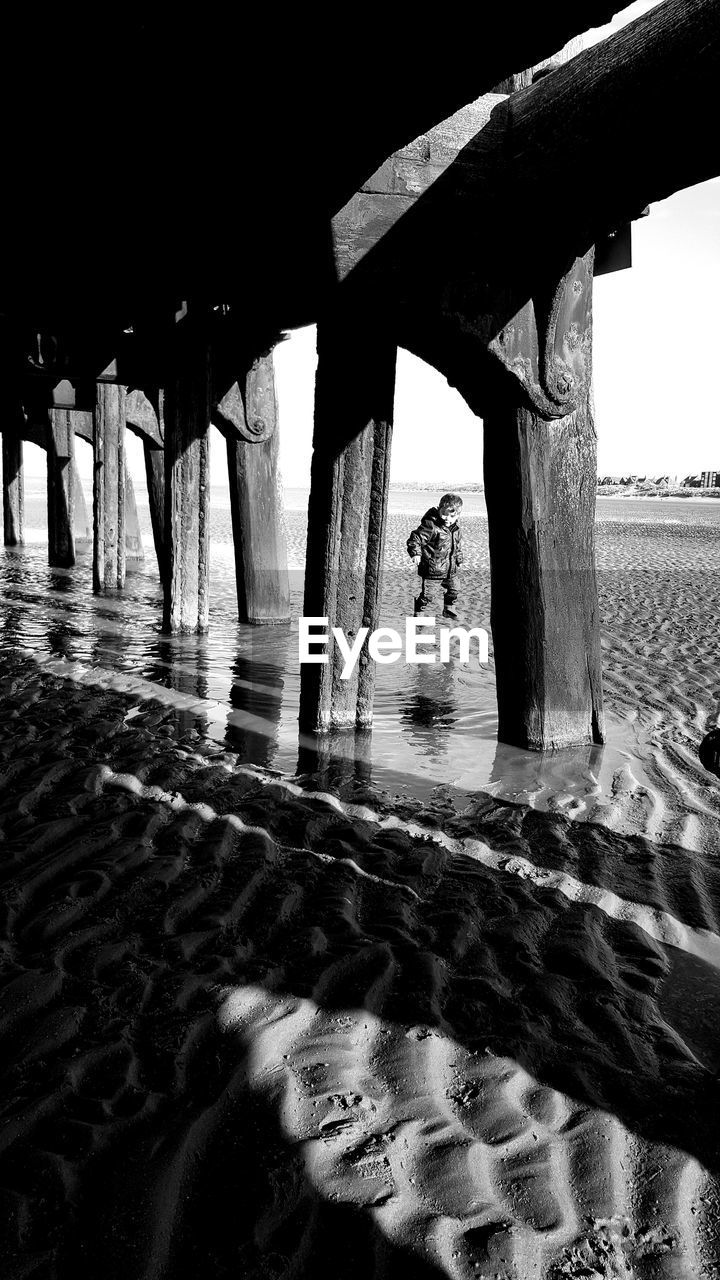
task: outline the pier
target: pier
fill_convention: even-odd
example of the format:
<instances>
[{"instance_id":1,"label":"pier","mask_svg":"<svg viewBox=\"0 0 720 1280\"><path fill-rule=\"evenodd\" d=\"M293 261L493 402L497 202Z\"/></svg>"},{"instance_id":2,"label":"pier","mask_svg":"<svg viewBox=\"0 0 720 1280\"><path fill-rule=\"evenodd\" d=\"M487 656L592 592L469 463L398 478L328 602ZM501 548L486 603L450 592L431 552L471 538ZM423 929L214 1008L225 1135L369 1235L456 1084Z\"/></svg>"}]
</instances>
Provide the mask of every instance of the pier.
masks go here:
<instances>
[{"instance_id":1,"label":"pier","mask_svg":"<svg viewBox=\"0 0 720 1280\"><path fill-rule=\"evenodd\" d=\"M719 464L709 435L720 266L717 184L688 189L720 173L716 134L720 0L662 0L631 21L608 0L548 0L387 16L354 8L176 8L19 9L6 24L0 326L3 541L0 551L0 1278L19 1280L550 1280L575 1276L678 1280L720 1276L720 512L714 471L673 492L666 477ZM289 369L303 350L309 375L313 325L318 363L286 414ZM429 533L464 561L421 559L415 574L411 550ZM597 492L598 433L602 469L659 476Z\"/></svg>"},{"instance_id":2,"label":"pier","mask_svg":"<svg viewBox=\"0 0 720 1280\"><path fill-rule=\"evenodd\" d=\"M111 201L99 213L99 230L111 236L122 270L106 277L90 323L87 250L62 209L45 236L56 247L65 232L76 281L72 293L48 272L45 246L33 258L20 303L9 290L2 327L7 412L2 420L4 542L23 545L23 440L36 441L47 451L48 553L51 565L73 567L79 542L90 536L74 454L77 435L93 447L92 552L94 593L122 592L130 559L141 551L132 487L123 456L127 429L142 438L166 633L202 633L209 623L209 427L214 423L225 437L235 545L238 619L257 626L290 621L287 560L278 475L278 418L272 351L287 330L316 320L319 348L304 614L329 617L349 635L378 627L392 434L395 355L401 345L441 371L483 421L500 739L535 751L604 741L602 687L593 537L596 455L592 403L592 292L594 272L622 266L631 223L650 203L715 174L716 162L702 127L719 58L714 0L668 0L601 44L583 49L581 40L553 57L562 39L578 35L569 5L484 50L475 70L459 54L456 81L446 74L414 96L395 83L383 114L375 106L346 122L342 163L300 209L293 193L299 155L289 153L282 192L262 157L253 181L254 200L239 242L224 209L210 228L198 183L177 208L164 193L145 226L159 259L153 273L138 230L124 225ZM366 653L350 681L340 681L337 664L303 670L299 721L306 732L371 724L374 674ZM152 87L145 131L134 108L117 125L131 155L144 159L161 89ZM224 86L219 103L229 111L205 138L211 158L222 158L232 109ZM169 137L168 158L178 165L186 102ZM179 264L168 250L188 232L187 249ZM611 6L596 2L583 19L607 17ZM185 167L194 174L200 154L192 147ZM160 35L150 22L143 35L152 44ZM180 62L191 51L178 33ZM172 229L163 248L161 218Z\"/></svg>"}]
</instances>

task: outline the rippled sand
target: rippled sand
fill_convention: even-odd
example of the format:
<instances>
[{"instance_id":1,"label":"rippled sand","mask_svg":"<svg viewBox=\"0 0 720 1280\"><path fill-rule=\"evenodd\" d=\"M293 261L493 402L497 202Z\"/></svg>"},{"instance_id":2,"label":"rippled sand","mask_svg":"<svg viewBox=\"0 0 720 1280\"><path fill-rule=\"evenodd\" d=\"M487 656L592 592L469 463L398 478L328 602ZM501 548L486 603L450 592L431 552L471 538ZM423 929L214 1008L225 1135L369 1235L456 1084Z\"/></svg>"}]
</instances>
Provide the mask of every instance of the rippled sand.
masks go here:
<instances>
[{"instance_id":1,"label":"rippled sand","mask_svg":"<svg viewBox=\"0 0 720 1280\"><path fill-rule=\"evenodd\" d=\"M600 522L598 554L607 704L618 738L606 753L538 758L499 751L493 778L484 787L399 795L363 783L362 769L333 797L322 760L295 777L246 763L205 731L219 705L178 669L168 688L76 639L9 655L29 633L19 587L3 618L0 739L0 842L3 852L3 1127L0 1160L3 1276L16 1277L347 1277L710 1277L720 1275L720 1048L720 884L717 837L720 791L697 761L697 747L719 708L720 530L711 524L667 525ZM483 521L476 520L467 609L488 617ZM387 615L405 613L406 567L388 575Z\"/></svg>"}]
</instances>

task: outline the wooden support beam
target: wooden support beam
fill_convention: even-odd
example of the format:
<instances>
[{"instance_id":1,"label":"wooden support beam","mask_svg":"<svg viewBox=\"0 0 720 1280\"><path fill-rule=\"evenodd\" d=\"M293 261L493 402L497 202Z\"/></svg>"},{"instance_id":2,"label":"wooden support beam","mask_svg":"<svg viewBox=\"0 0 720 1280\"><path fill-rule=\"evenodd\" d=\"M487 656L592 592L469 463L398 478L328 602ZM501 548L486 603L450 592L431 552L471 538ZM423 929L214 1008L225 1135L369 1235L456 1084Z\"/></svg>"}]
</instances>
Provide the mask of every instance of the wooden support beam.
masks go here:
<instances>
[{"instance_id":1,"label":"wooden support beam","mask_svg":"<svg viewBox=\"0 0 720 1280\"><path fill-rule=\"evenodd\" d=\"M92 445L94 442L94 411L87 411L72 409L72 421L75 434L86 442Z\"/></svg>"},{"instance_id":2,"label":"wooden support beam","mask_svg":"<svg viewBox=\"0 0 720 1280\"><path fill-rule=\"evenodd\" d=\"M21 546L24 541L24 483L23 460L22 415L18 405L15 412L17 421L13 421L12 417L2 431L2 469L4 546Z\"/></svg>"},{"instance_id":3,"label":"wooden support beam","mask_svg":"<svg viewBox=\"0 0 720 1280\"><path fill-rule=\"evenodd\" d=\"M603 741L600 637L594 554L596 440L592 411L590 350L592 255L578 262L554 291L555 304L541 317L537 308L532 325L526 312L518 316L497 355L506 373L497 379L493 406L484 421L484 461L491 569L491 612L501 741L532 750L546 750Z\"/></svg>"},{"instance_id":4,"label":"wooden support beam","mask_svg":"<svg viewBox=\"0 0 720 1280\"><path fill-rule=\"evenodd\" d=\"M125 462L125 483L124 487L125 499L125 549L126 567L127 571L140 569L144 563L144 552L133 480Z\"/></svg>"},{"instance_id":5,"label":"wooden support beam","mask_svg":"<svg viewBox=\"0 0 720 1280\"><path fill-rule=\"evenodd\" d=\"M717 151L698 122L712 118L720 58L720 32L716 0L666 0L608 39L588 49L537 82L506 98L488 94L391 156L333 218L334 278L371 290L400 343L442 371L481 415L484 411L478 353L520 309L550 262L558 273L601 238L639 215L648 204L719 173Z\"/></svg>"},{"instance_id":6,"label":"wooden support beam","mask_svg":"<svg viewBox=\"0 0 720 1280\"><path fill-rule=\"evenodd\" d=\"M158 399L157 390L150 396L136 388L129 392L126 398L126 424L129 429L146 443L159 449L163 448L164 431L161 404Z\"/></svg>"},{"instance_id":7,"label":"wooden support beam","mask_svg":"<svg viewBox=\"0 0 720 1280\"><path fill-rule=\"evenodd\" d=\"M75 489L74 447L75 435L70 410L49 409L46 433L48 516L48 563L55 567L73 567L76 558L74 528Z\"/></svg>"},{"instance_id":8,"label":"wooden support beam","mask_svg":"<svg viewBox=\"0 0 720 1280\"><path fill-rule=\"evenodd\" d=\"M169 568L164 593L164 630L169 633L200 632L207 630L209 611L209 432L211 399L209 343L201 323L187 328L178 338L164 399L165 445L165 502Z\"/></svg>"},{"instance_id":9,"label":"wooden support beam","mask_svg":"<svg viewBox=\"0 0 720 1280\"><path fill-rule=\"evenodd\" d=\"M165 522L165 463L164 450L152 447L146 439L143 444L148 497L154 544L161 583L165 586L169 580L169 558Z\"/></svg>"},{"instance_id":10,"label":"wooden support beam","mask_svg":"<svg viewBox=\"0 0 720 1280\"><path fill-rule=\"evenodd\" d=\"M376 317L368 318L364 327L333 315L319 325L314 437L309 509L304 608L305 617L328 617L330 626L341 627L350 641L362 626L377 629L380 609L393 413L396 347L388 337L378 331ZM300 723L304 730L323 731L333 727L371 724L375 669L364 648L350 680L340 679L342 664L337 647L332 645L327 665L303 664L301 671Z\"/></svg>"},{"instance_id":11,"label":"wooden support beam","mask_svg":"<svg viewBox=\"0 0 720 1280\"><path fill-rule=\"evenodd\" d=\"M125 531L125 387L103 382L97 384L93 439L94 461L93 505L94 553L93 562L93 590L98 593L123 587L126 572Z\"/></svg>"},{"instance_id":12,"label":"wooden support beam","mask_svg":"<svg viewBox=\"0 0 720 1280\"><path fill-rule=\"evenodd\" d=\"M273 357L271 353L254 360L241 384L235 383L230 394L234 400L231 423L226 415L230 412L227 395L215 411L215 418L226 436L233 529L239 620L254 624L284 623L290 621L290 602L286 533L281 485L278 469L278 413Z\"/></svg>"}]
</instances>

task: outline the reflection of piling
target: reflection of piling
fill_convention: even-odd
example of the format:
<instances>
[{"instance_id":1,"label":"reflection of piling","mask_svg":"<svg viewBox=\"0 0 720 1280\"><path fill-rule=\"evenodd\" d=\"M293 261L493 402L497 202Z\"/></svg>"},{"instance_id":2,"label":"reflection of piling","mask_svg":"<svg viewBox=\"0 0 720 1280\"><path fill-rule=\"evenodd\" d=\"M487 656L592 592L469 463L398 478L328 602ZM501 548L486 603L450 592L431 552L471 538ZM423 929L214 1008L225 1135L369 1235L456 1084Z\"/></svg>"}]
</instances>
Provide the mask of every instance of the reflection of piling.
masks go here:
<instances>
[{"instance_id":1,"label":"reflection of piling","mask_svg":"<svg viewBox=\"0 0 720 1280\"><path fill-rule=\"evenodd\" d=\"M24 541L24 479L23 462L22 415L18 405L14 414L16 421L11 417L10 422L4 426L2 438L3 516L4 544L8 546L22 545Z\"/></svg>"},{"instance_id":2,"label":"reflection of piling","mask_svg":"<svg viewBox=\"0 0 720 1280\"><path fill-rule=\"evenodd\" d=\"M278 659L274 660L272 652L268 653L266 644L257 652L254 648L249 657L239 652L233 666L230 699L232 710L228 716L225 738L226 747L237 754L241 763L249 762L261 766L271 766L276 749L282 708L282 696L284 684L283 648L279 650Z\"/></svg>"},{"instance_id":3,"label":"reflection of piling","mask_svg":"<svg viewBox=\"0 0 720 1280\"><path fill-rule=\"evenodd\" d=\"M452 657L449 662L430 664L420 664L414 669L411 692L404 700L400 722L403 729L427 756L436 760L446 755L450 735L454 728L458 713L458 699L455 684L455 662Z\"/></svg>"},{"instance_id":4,"label":"reflection of piling","mask_svg":"<svg viewBox=\"0 0 720 1280\"><path fill-rule=\"evenodd\" d=\"M55 567L72 567L75 563L74 513L75 498L74 471L74 431L71 411L53 408L49 410L46 432L48 527L48 563Z\"/></svg>"},{"instance_id":5,"label":"reflection of piling","mask_svg":"<svg viewBox=\"0 0 720 1280\"><path fill-rule=\"evenodd\" d=\"M93 585L96 592L122 587L125 581L126 565L125 532L125 388L114 384L97 383L93 438L94 461L93 500L94 551L93 558Z\"/></svg>"},{"instance_id":6,"label":"reflection of piling","mask_svg":"<svg viewBox=\"0 0 720 1280\"><path fill-rule=\"evenodd\" d=\"M366 792L372 781L372 729L341 730L315 735L302 735L299 744L297 774L312 777L313 788L343 793L348 800L355 796L364 800Z\"/></svg>"},{"instance_id":7,"label":"reflection of piling","mask_svg":"<svg viewBox=\"0 0 720 1280\"><path fill-rule=\"evenodd\" d=\"M368 318L365 327L332 317L319 327L314 436L309 507L304 616L329 618L329 625L342 628L349 641L353 639L361 626L378 627L386 524L396 356L395 343L377 332L376 324ZM326 665L305 664L301 673L300 721L303 729L324 731L332 726L368 724L371 720L375 669L364 651L350 680L341 680L342 659L335 645Z\"/></svg>"}]
</instances>

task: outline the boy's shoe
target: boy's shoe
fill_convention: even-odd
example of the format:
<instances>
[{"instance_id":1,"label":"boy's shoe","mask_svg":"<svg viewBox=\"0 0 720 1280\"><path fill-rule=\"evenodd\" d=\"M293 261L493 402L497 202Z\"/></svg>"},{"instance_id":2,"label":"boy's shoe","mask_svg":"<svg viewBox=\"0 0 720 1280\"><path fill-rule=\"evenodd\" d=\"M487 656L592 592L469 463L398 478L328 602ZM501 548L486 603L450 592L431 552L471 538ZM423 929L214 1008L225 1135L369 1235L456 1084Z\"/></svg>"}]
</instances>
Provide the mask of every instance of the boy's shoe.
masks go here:
<instances>
[{"instance_id":1,"label":"boy's shoe","mask_svg":"<svg viewBox=\"0 0 720 1280\"><path fill-rule=\"evenodd\" d=\"M458 614L453 607L449 606L445 606L443 613L443 617L449 618L453 620L458 620Z\"/></svg>"}]
</instances>

